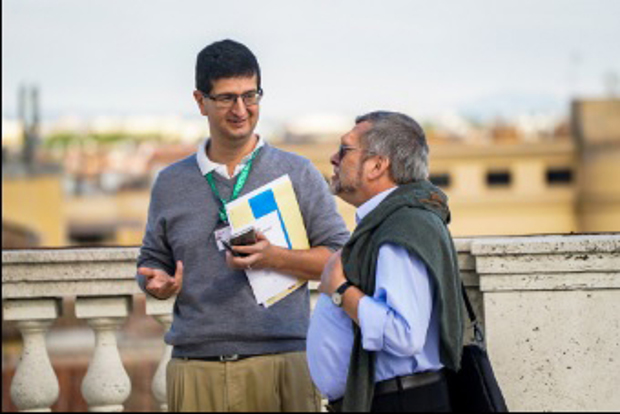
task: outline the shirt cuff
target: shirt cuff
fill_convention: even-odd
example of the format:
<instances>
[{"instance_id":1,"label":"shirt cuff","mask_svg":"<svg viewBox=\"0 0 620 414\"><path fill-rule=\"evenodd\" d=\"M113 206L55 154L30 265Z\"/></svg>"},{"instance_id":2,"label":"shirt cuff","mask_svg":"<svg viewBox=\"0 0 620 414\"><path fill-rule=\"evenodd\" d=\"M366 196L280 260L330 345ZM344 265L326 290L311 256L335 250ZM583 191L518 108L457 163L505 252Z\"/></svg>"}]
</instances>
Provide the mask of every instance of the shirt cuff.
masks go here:
<instances>
[{"instance_id":1,"label":"shirt cuff","mask_svg":"<svg viewBox=\"0 0 620 414\"><path fill-rule=\"evenodd\" d=\"M368 296L364 296L360 301L358 307L358 318L362 335L362 346L367 351L382 351L384 344L384 334L385 326L389 313L389 308L386 303L378 302Z\"/></svg>"}]
</instances>

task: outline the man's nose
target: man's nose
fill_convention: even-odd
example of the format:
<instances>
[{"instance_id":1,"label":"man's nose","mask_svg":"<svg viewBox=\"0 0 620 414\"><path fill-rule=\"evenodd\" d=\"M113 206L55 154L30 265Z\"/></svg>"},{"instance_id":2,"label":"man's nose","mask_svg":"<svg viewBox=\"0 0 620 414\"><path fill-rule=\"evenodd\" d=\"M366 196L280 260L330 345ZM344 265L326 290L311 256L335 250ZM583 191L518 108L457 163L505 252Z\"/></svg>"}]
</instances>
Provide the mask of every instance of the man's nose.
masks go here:
<instances>
[{"instance_id":1,"label":"man's nose","mask_svg":"<svg viewBox=\"0 0 620 414\"><path fill-rule=\"evenodd\" d=\"M339 156L338 152L335 152L330 158L330 163L334 166L338 166L340 162Z\"/></svg>"},{"instance_id":2,"label":"man's nose","mask_svg":"<svg viewBox=\"0 0 620 414\"><path fill-rule=\"evenodd\" d=\"M237 96L237 98L233 104L232 108L231 109L235 115L238 115L242 116L246 114L247 112L247 108L241 96Z\"/></svg>"}]
</instances>

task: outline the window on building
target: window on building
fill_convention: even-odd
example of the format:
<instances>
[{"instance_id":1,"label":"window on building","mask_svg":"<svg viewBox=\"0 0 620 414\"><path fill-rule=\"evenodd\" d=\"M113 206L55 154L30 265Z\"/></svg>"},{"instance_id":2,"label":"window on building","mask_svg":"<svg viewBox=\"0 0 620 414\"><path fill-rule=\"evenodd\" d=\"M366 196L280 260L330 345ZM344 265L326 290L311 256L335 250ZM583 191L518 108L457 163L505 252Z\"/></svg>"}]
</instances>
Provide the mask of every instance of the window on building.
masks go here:
<instances>
[{"instance_id":1,"label":"window on building","mask_svg":"<svg viewBox=\"0 0 620 414\"><path fill-rule=\"evenodd\" d=\"M487 173L486 181L488 186L493 187L505 187L510 186L511 182L511 176L510 172L506 171L492 171Z\"/></svg>"},{"instance_id":2,"label":"window on building","mask_svg":"<svg viewBox=\"0 0 620 414\"><path fill-rule=\"evenodd\" d=\"M439 187L446 188L450 187L451 182L451 178L449 174L445 173L443 174L431 174L429 180L435 185Z\"/></svg>"},{"instance_id":3,"label":"window on building","mask_svg":"<svg viewBox=\"0 0 620 414\"><path fill-rule=\"evenodd\" d=\"M546 180L549 185L567 185L573 183L573 171L569 168L549 168L546 173Z\"/></svg>"}]
</instances>

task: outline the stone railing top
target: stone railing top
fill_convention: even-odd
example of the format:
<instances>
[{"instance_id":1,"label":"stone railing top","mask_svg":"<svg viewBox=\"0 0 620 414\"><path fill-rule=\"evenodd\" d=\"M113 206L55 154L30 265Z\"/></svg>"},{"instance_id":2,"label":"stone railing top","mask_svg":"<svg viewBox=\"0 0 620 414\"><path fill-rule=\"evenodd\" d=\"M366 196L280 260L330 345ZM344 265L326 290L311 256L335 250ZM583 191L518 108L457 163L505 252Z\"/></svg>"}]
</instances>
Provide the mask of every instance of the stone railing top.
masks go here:
<instances>
[{"instance_id":1,"label":"stone railing top","mask_svg":"<svg viewBox=\"0 0 620 414\"><path fill-rule=\"evenodd\" d=\"M128 261L134 261L138 258L139 251L139 247L103 247L99 248L61 248L14 250L2 250L2 264L15 264L20 263L24 264L47 263L91 262ZM475 238L455 238L454 241L456 249L460 253L469 253Z\"/></svg>"},{"instance_id":2,"label":"stone railing top","mask_svg":"<svg viewBox=\"0 0 620 414\"><path fill-rule=\"evenodd\" d=\"M620 233L585 235L559 235L520 237L491 237L455 238L455 245L459 255L459 265L467 285L477 285L479 275L495 276L495 280L500 281L497 276L506 275L532 275L528 280L551 274L564 285L567 279L560 275L570 273L583 273L582 278L592 275L587 281L598 280L597 285L617 286L620 282L617 276L620 268ZM116 247L112 248L88 248L11 250L2 252L2 299L44 298L68 296L102 296L131 295L141 292L135 280L136 262L139 251L138 247ZM482 284L483 289L491 288L490 279ZM571 286L583 285L581 279ZM510 276L508 284L517 280ZM316 288L316 283L310 286Z\"/></svg>"},{"instance_id":3,"label":"stone railing top","mask_svg":"<svg viewBox=\"0 0 620 414\"><path fill-rule=\"evenodd\" d=\"M470 253L472 244L475 239L473 238L456 238L455 237L454 242L457 252L462 253Z\"/></svg>"},{"instance_id":4,"label":"stone railing top","mask_svg":"<svg viewBox=\"0 0 620 414\"><path fill-rule=\"evenodd\" d=\"M132 295L141 292L135 280L138 247L117 247L111 248L40 249L26 250L11 250L2 252L2 299L44 298L70 296L115 296Z\"/></svg>"},{"instance_id":5,"label":"stone railing top","mask_svg":"<svg viewBox=\"0 0 620 414\"><path fill-rule=\"evenodd\" d=\"M454 242L458 255L459 267L462 273L466 285L477 284L477 281L471 280L473 273L472 273L475 269L475 260L471 253L472 245L475 239L471 238L455 238Z\"/></svg>"},{"instance_id":6,"label":"stone railing top","mask_svg":"<svg viewBox=\"0 0 620 414\"><path fill-rule=\"evenodd\" d=\"M614 289L620 289L620 234L563 235L476 239L471 246L472 255L475 259L475 270L480 279L480 288L482 292L536 290L540 291Z\"/></svg>"},{"instance_id":7,"label":"stone railing top","mask_svg":"<svg viewBox=\"0 0 620 414\"><path fill-rule=\"evenodd\" d=\"M134 261L138 258L139 247L103 247L101 248L78 248L54 249L7 250L2 252L2 264L27 263L33 264L38 263L56 263L79 262L98 262L121 261Z\"/></svg>"},{"instance_id":8,"label":"stone railing top","mask_svg":"<svg viewBox=\"0 0 620 414\"><path fill-rule=\"evenodd\" d=\"M562 255L568 253L620 253L620 233L610 233L608 234L555 235L512 237L484 238L475 239L471 246L471 251L474 256L527 255L550 254Z\"/></svg>"},{"instance_id":9,"label":"stone railing top","mask_svg":"<svg viewBox=\"0 0 620 414\"><path fill-rule=\"evenodd\" d=\"M141 293L135 281L136 262L139 252L139 247L101 247L99 248L77 248L14 250L2 251L2 298L7 299L45 298L68 296L108 296ZM456 238L455 243L459 256L459 263L462 270L469 271L468 276L471 280L475 264L470 252L474 238ZM318 282L311 282L310 288L315 290Z\"/></svg>"}]
</instances>

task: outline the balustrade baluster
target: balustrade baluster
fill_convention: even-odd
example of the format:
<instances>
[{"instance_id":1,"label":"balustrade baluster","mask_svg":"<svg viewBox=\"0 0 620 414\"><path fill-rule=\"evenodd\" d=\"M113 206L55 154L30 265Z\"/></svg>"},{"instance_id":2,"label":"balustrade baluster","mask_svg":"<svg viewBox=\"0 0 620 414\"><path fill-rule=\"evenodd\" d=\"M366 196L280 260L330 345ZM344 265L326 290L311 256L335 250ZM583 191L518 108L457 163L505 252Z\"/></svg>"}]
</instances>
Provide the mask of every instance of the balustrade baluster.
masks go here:
<instances>
[{"instance_id":1,"label":"balustrade baluster","mask_svg":"<svg viewBox=\"0 0 620 414\"><path fill-rule=\"evenodd\" d=\"M92 298L76 298L76 316L81 319L85 319L95 333L96 342L94 354L85 377L82 383L82 393L89 406L89 411L123 411L123 404L131 392L131 382L122 362L117 344L116 335L117 331L131 311L131 297L96 297Z\"/></svg>"},{"instance_id":2,"label":"balustrade baluster","mask_svg":"<svg viewBox=\"0 0 620 414\"><path fill-rule=\"evenodd\" d=\"M3 300L3 320L8 321L15 321L17 326L23 337L23 349L20 361L11 384L10 393L13 402L21 412L47 412L51 411L50 407L55 403L59 395L59 384L48 355L45 338L46 333L52 324L61 314L59 299L25 299L21 300Z\"/></svg>"},{"instance_id":3,"label":"balustrade baluster","mask_svg":"<svg viewBox=\"0 0 620 414\"><path fill-rule=\"evenodd\" d=\"M171 358L172 346L166 345L165 349L153 379L151 388L154 397L159 404L161 412L168 411L167 399L166 370L167 365ZM163 301L147 296L146 309L146 313L162 324L167 332L170 327L172 322L172 311L175 298L173 298Z\"/></svg>"}]
</instances>

